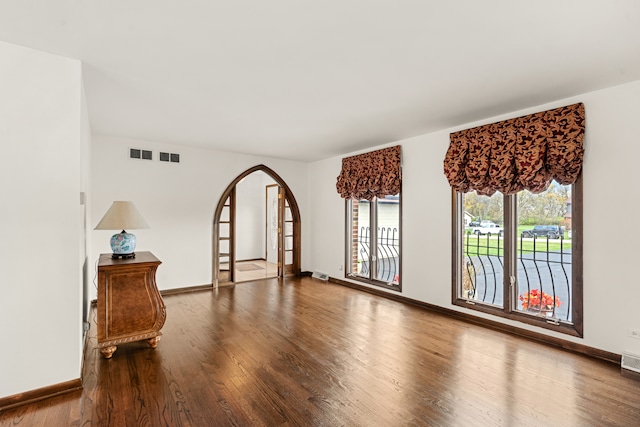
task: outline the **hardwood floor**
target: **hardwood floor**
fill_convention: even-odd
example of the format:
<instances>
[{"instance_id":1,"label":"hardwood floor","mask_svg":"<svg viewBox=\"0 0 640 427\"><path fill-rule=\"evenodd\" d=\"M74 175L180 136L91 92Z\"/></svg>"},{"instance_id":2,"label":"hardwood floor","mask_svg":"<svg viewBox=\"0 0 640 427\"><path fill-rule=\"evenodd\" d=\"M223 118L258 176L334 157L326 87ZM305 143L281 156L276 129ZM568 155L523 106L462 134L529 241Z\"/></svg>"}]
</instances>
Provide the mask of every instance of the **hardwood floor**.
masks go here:
<instances>
[{"instance_id":1,"label":"hardwood floor","mask_svg":"<svg viewBox=\"0 0 640 427\"><path fill-rule=\"evenodd\" d=\"M240 261L236 263L236 271L235 273L236 283L263 279L277 277L277 265L273 263L269 263L264 260L255 260L251 261Z\"/></svg>"},{"instance_id":2,"label":"hardwood floor","mask_svg":"<svg viewBox=\"0 0 640 427\"><path fill-rule=\"evenodd\" d=\"M96 348L95 323L92 327L84 364L84 390L0 412L0 426L392 426L640 426L640 382L621 376L619 366L578 355L452 319L436 313L338 285L303 278L249 282L211 292L198 292L166 296L167 318L159 346L153 351L144 342L121 345L111 360L102 359Z\"/></svg>"}]
</instances>

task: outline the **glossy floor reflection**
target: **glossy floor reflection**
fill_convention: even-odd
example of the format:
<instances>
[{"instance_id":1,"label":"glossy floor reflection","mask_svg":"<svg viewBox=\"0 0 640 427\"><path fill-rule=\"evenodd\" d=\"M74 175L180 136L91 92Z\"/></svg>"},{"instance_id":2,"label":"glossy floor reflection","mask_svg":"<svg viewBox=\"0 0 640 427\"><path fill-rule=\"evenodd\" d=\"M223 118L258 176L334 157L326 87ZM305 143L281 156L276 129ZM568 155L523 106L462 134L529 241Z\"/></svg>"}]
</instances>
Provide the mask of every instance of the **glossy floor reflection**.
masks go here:
<instances>
[{"instance_id":1,"label":"glossy floor reflection","mask_svg":"<svg viewBox=\"0 0 640 427\"><path fill-rule=\"evenodd\" d=\"M167 319L159 346L153 351L143 342L120 345L112 360L102 359L96 348L95 323L92 327L84 365L84 390L0 413L0 425L200 426L635 426L640 418L640 382L620 376L620 367L470 324L419 308L334 284L306 278L249 282L216 290L166 296Z\"/></svg>"}]
</instances>

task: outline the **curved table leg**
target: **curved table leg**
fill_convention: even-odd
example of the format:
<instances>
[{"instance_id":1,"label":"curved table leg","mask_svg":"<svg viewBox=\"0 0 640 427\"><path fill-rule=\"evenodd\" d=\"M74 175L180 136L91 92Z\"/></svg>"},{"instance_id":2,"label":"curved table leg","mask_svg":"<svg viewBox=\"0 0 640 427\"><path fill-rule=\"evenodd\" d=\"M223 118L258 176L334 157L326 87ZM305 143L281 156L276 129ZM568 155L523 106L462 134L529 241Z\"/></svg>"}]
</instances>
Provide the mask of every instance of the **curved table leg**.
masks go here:
<instances>
[{"instance_id":1,"label":"curved table leg","mask_svg":"<svg viewBox=\"0 0 640 427\"><path fill-rule=\"evenodd\" d=\"M151 348L155 349L156 348L161 337L159 335L148 340L147 341Z\"/></svg>"}]
</instances>

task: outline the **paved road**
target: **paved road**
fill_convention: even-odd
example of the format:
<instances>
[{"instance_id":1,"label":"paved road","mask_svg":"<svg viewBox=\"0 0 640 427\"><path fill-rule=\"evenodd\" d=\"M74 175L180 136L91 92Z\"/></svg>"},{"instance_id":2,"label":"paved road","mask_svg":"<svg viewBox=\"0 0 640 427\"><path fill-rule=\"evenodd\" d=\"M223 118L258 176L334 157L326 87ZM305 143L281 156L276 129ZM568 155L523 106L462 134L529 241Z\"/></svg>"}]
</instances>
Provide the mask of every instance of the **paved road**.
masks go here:
<instances>
[{"instance_id":1,"label":"paved road","mask_svg":"<svg viewBox=\"0 0 640 427\"><path fill-rule=\"evenodd\" d=\"M564 262L560 262L561 258L560 254L550 254L547 260L547 253L537 253L534 261L533 254L528 254L519 261L517 283L518 295L526 293L528 289L540 289L544 292L559 297L562 302L561 306L556 309L556 317L566 320L570 320L571 270L571 255L569 251L562 256ZM501 259L496 256L470 257L475 268L476 284L476 300L503 306L503 272Z\"/></svg>"}]
</instances>

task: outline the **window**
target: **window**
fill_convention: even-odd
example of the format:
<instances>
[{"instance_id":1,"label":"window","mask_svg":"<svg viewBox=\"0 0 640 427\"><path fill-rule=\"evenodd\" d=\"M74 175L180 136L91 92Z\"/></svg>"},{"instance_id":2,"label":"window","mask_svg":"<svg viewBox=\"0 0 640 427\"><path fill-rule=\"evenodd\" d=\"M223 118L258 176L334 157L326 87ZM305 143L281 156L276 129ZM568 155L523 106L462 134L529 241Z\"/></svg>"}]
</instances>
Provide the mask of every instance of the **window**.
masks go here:
<instances>
[{"instance_id":1,"label":"window","mask_svg":"<svg viewBox=\"0 0 640 427\"><path fill-rule=\"evenodd\" d=\"M454 201L453 228L453 303L580 337L583 333L582 304L582 190L581 172L584 154L585 112L582 102L451 133L450 144L444 159L444 173L453 189Z\"/></svg>"},{"instance_id":2,"label":"window","mask_svg":"<svg viewBox=\"0 0 640 427\"><path fill-rule=\"evenodd\" d=\"M400 224L401 212L400 193L392 196L374 197L371 201L347 199L347 248L348 260L346 272L346 276L380 286L400 290Z\"/></svg>"},{"instance_id":3,"label":"window","mask_svg":"<svg viewBox=\"0 0 640 427\"><path fill-rule=\"evenodd\" d=\"M454 191L455 216L454 221L455 244L454 248L453 303L459 305L577 336L582 336L582 202L582 187L580 178L574 185L561 185L554 181L546 191L536 194L524 190L512 195L495 194L490 197L478 195L475 191L465 193Z\"/></svg>"},{"instance_id":4,"label":"window","mask_svg":"<svg viewBox=\"0 0 640 427\"><path fill-rule=\"evenodd\" d=\"M347 258L345 276L395 290L400 290L400 263L401 173L401 146L398 145L342 159L342 168L336 184L337 191L346 201L347 210L346 227L346 252Z\"/></svg>"}]
</instances>

